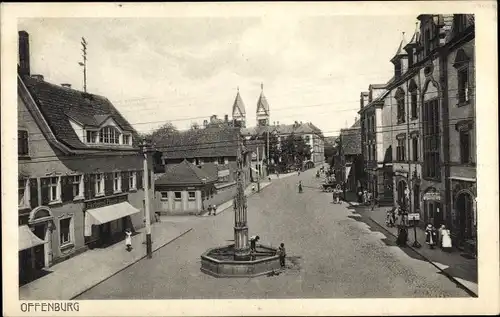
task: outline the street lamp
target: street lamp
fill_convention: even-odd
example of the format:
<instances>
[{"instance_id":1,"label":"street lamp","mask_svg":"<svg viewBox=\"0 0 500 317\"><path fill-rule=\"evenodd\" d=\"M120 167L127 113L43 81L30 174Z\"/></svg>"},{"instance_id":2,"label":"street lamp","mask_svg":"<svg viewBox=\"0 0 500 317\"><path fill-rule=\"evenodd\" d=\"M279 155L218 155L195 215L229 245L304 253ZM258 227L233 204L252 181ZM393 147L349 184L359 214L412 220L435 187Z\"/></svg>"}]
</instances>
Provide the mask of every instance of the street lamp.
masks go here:
<instances>
[{"instance_id":1,"label":"street lamp","mask_svg":"<svg viewBox=\"0 0 500 317\"><path fill-rule=\"evenodd\" d=\"M151 227L150 209L149 198L149 181L148 162L147 152L150 151L151 144L147 139L143 139L139 146L143 155L143 175L144 191L145 199L144 197L145 205L145 209L146 241L146 246L147 256L150 260L152 257L152 250Z\"/></svg>"},{"instance_id":2,"label":"street lamp","mask_svg":"<svg viewBox=\"0 0 500 317\"><path fill-rule=\"evenodd\" d=\"M414 212L413 214L413 219L414 237L414 241L412 245L415 248L420 248L421 246L417 239L416 224L416 216ZM408 186L407 186L405 190L405 199L406 201L405 204L408 211L411 207L409 201L410 203L410 190Z\"/></svg>"}]
</instances>

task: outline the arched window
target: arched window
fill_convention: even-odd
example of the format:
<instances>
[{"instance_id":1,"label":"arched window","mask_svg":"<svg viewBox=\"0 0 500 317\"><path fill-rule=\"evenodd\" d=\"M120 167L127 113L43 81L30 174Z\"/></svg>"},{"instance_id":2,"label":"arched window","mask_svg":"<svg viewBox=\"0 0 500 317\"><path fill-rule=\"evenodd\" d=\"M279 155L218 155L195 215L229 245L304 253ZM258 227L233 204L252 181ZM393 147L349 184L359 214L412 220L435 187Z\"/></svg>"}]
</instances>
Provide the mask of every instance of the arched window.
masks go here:
<instances>
[{"instance_id":1,"label":"arched window","mask_svg":"<svg viewBox=\"0 0 500 317\"><path fill-rule=\"evenodd\" d=\"M120 133L116 128L109 126L108 126L101 129L99 135L99 141L100 143L109 144L119 144L119 141Z\"/></svg>"},{"instance_id":2,"label":"arched window","mask_svg":"<svg viewBox=\"0 0 500 317\"><path fill-rule=\"evenodd\" d=\"M404 101L405 95L404 91L400 88L398 88L395 95L395 98L397 102L397 120L398 124L406 122L405 121L405 103Z\"/></svg>"},{"instance_id":3,"label":"arched window","mask_svg":"<svg viewBox=\"0 0 500 317\"><path fill-rule=\"evenodd\" d=\"M409 87L410 94L411 98L410 97L411 109L411 119L415 119L418 118L418 99L417 94L418 94L417 90L417 86L414 80L411 80Z\"/></svg>"}]
</instances>

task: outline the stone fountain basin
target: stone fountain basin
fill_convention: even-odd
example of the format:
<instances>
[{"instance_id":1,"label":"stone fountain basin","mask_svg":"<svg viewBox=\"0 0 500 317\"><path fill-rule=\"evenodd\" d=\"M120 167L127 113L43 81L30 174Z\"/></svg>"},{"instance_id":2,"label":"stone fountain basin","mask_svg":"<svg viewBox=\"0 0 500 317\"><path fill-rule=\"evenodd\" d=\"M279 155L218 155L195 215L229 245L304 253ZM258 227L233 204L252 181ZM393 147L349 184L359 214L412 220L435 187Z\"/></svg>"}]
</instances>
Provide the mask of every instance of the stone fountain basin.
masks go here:
<instances>
[{"instance_id":1,"label":"stone fountain basin","mask_svg":"<svg viewBox=\"0 0 500 317\"><path fill-rule=\"evenodd\" d=\"M231 245L209 249L201 255L201 271L209 275L216 277L255 277L267 274L281 269L279 259L279 255L276 254L277 249L269 246L261 245L257 245L255 255L249 260L234 260L234 244Z\"/></svg>"}]
</instances>

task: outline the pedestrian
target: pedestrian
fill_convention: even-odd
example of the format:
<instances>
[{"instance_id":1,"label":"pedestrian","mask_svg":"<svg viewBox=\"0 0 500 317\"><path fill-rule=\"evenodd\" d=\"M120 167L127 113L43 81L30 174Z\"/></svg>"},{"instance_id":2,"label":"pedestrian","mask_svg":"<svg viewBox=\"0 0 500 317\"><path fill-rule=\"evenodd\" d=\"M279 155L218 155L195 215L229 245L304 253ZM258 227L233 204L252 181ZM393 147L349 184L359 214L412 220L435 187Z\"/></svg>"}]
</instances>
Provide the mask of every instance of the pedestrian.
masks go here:
<instances>
[{"instance_id":1,"label":"pedestrian","mask_svg":"<svg viewBox=\"0 0 500 317\"><path fill-rule=\"evenodd\" d=\"M127 228L125 231L126 239L125 237L126 250L130 252L132 250L132 246L131 237L132 233L130 229Z\"/></svg>"},{"instance_id":2,"label":"pedestrian","mask_svg":"<svg viewBox=\"0 0 500 317\"><path fill-rule=\"evenodd\" d=\"M217 208L216 205L212 205L212 207L213 215L216 216L216 212Z\"/></svg>"},{"instance_id":3,"label":"pedestrian","mask_svg":"<svg viewBox=\"0 0 500 317\"><path fill-rule=\"evenodd\" d=\"M429 223L426 228L425 230L426 238L426 242L429 246L432 250L433 249L436 243L437 237L436 230L433 225Z\"/></svg>"},{"instance_id":4,"label":"pedestrian","mask_svg":"<svg viewBox=\"0 0 500 317\"><path fill-rule=\"evenodd\" d=\"M302 193L303 189L302 188L302 184L300 180L298 186L299 193Z\"/></svg>"},{"instance_id":5,"label":"pedestrian","mask_svg":"<svg viewBox=\"0 0 500 317\"><path fill-rule=\"evenodd\" d=\"M452 247L452 243L450 231L443 225L442 224L441 235L441 247L444 251L449 252Z\"/></svg>"},{"instance_id":6,"label":"pedestrian","mask_svg":"<svg viewBox=\"0 0 500 317\"><path fill-rule=\"evenodd\" d=\"M256 251L256 246L257 242L261 239L260 238L257 234L257 236L251 236L250 239L250 245L251 251Z\"/></svg>"},{"instance_id":7,"label":"pedestrian","mask_svg":"<svg viewBox=\"0 0 500 317\"><path fill-rule=\"evenodd\" d=\"M255 184L252 184L252 191L255 191Z\"/></svg>"},{"instance_id":8,"label":"pedestrian","mask_svg":"<svg viewBox=\"0 0 500 317\"><path fill-rule=\"evenodd\" d=\"M362 187L359 187L358 190L357 194L358 198L358 203L362 203L362 196L363 194Z\"/></svg>"},{"instance_id":9,"label":"pedestrian","mask_svg":"<svg viewBox=\"0 0 500 317\"><path fill-rule=\"evenodd\" d=\"M402 225L399 225L398 228L398 233L397 240L396 242L398 246L406 246L407 241L408 237L408 232L406 227Z\"/></svg>"},{"instance_id":10,"label":"pedestrian","mask_svg":"<svg viewBox=\"0 0 500 317\"><path fill-rule=\"evenodd\" d=\"M284 243L281 243L278 251L279 255L280 263L280 265L283 269L285 266L286 251L285 248Z\"/></svg>"}]
</instances>

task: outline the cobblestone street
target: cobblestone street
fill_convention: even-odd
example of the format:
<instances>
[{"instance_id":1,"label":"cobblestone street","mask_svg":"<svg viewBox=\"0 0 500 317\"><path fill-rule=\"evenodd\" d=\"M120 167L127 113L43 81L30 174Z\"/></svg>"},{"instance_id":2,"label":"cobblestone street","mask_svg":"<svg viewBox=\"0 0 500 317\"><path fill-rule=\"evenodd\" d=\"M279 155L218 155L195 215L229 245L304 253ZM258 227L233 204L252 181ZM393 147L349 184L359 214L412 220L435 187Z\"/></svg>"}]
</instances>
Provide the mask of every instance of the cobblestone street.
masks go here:
<instances>
[{"instance_id":1,"label":"cobblestone street","mask_svg":"<svg viewBox=\"0 0 500 317\"><path fill-rule=\"evenodd\" d=\"M312 171L284 179L274 180L272 185L249 198L248 214L250 235L258 234L263 244L277 245L283 241L288 249L287 270L282 274L270 277L265 276L251 279L219 279L203 274L200 270L200 255L208 248L233 243L233 214L230 208L218 215L195 223L191 232L156 252L151 260L144 259L99 285L82 294L77 299L166 299L255 298L339 298L356 297L360 298L443 297L464 297L468 294L443 275L432 265L416 256L409 255L396 246L392 237L387 237L375 228L359 220L360 215L353 213L347 204L338 205L332 203L332 195L319 191L319 184ZM304 193L298 195L296 185L300 179L304 185Z\"/></svg>"}]
</instances>

